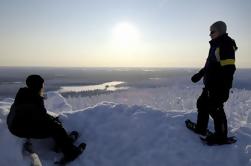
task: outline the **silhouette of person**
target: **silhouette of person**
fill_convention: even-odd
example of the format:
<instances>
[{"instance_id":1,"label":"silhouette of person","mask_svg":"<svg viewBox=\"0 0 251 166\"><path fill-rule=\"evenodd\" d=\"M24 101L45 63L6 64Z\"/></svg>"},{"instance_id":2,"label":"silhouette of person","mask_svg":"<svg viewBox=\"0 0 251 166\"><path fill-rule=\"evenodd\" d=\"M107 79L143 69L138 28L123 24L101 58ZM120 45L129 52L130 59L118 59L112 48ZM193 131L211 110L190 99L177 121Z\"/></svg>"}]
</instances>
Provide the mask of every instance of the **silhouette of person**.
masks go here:
<instances>
[{"instance_id":1,"label":"silhouette of person","mask_svg":"<svg viewBox=\"0 0 251 166\"><path fill-rule=\"evenodd\" d=\"M43 90L44 92L44 80L41 76L37 75L30 75L26 80L27 87L20 88L16 95L15 100L11 107L10 112L7 118L7 124L9 129L12 134L18 137L25 138L33 138L38 139L49 138L49 137L53 138L55 142L57 147L61 149L61 150L64 155L63 160L66 162L74 160L85 148L85 144L83 143L76 147L73 143L72 137L70 137L63 127L62 124L57 117L54 117L48 114L46 109L44 105Z\"/></svg>"},{"instance_id":2,"label":"silhouette of person","mask_svg":"<svg viewBox=\"0 0 251 166\"><path fill-rule=\"evenodd\" d=\"M234 40L230 38L226 32L227 28L226 24L222 21L217 21L210 26L210 37L211 37L209 54L206 61L205 66L196 74L191 78L192 82L197 83L203 76L204 87L202 93L198 99L197 102L198 113L197 118L196 132L206 137L206 139L209 143L218 144L222 144L227 140L228 129L226 116L224 110L224 103L228 100L229 96L229 92L232 87L233 77L234 73L236 69L235 64L235 51L238 49ZM211 135L206 135L209 119L209 114L213 119L214 123L215 133Z\"/></svg>"}]
</instances>

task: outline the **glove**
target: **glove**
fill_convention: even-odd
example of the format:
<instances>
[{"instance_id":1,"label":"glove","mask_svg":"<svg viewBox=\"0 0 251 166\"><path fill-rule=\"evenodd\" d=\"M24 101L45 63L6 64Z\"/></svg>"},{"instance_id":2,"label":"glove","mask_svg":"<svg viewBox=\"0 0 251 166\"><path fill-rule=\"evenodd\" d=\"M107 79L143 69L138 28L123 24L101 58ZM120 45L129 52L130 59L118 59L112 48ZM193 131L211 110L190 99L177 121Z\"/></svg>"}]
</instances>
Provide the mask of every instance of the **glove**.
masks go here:
<instances>
[{"instance_id":1,"label":"glove","mask_svg":"<svg viewBox=\"0 0 251 166\"><path fill-rule=\"evenodd\" d=\"M191 77L191 81L194 83L196 83L201 80L202 76L198 73L196 74Z\"/></svg>"},{"instance_id":2,"label":"glove","mask_svg":"<svg viewBox=\"0 0 251 166\"><path fill-rule=\"evenodd\" d=\"M196 83L201 80L201 79L204 75L204 68L202 69L196 74L191 77L191 81L194 83Z\"/></svg>"}]
</instances>

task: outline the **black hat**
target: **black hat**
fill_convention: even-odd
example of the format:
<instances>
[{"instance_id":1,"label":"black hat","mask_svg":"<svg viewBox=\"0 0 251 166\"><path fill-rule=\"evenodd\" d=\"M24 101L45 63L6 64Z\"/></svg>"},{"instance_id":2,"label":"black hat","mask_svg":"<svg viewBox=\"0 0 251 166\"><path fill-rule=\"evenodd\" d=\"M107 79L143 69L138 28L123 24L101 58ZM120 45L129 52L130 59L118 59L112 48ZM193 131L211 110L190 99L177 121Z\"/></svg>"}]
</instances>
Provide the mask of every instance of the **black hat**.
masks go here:
<instances>
[{"instance_id":1,"label":"black hat","mask_svg":"<svg viewBox=\"0 0 251 166\"><path fill-rule=\"evenodd\" d=\"M227 30L227 26L225 22L222 21L218 21L214 23L210 26L210 30L212 31L216 31L221 35L225 34Z\"/></svg>"},{"instance_id":2,"label":"black hat","mask_svg":"<svg viewBox=\"0 0 251 166\"><path fill-rule=\"evenodd\" d=\"M43 86L44 80L40 75L31 75L27 77L26 82L27 87L30 89L38 91L41 90L42 86Z\"/></svg>"}]
</instances>

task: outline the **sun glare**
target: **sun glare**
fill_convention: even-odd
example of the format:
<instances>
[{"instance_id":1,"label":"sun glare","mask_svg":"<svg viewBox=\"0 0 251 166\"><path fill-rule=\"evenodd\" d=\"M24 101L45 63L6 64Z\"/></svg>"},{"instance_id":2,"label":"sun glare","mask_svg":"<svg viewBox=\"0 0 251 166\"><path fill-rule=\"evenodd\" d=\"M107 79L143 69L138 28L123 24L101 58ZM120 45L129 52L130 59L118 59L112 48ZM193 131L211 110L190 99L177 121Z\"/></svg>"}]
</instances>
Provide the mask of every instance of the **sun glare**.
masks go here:
<instances>
[{"instance_id":1,"label":"sun glare","mask_svg":"<svg viewBox=\"0 0 251 166\"><path fill-rule=\"evenodd\" d=\"M118 45L126 47L133 45L139 42L139 32L137 28L132 24L127 22L121 22L123 23L119 23L113 28L112 33L113 42L117 44Z\"/></svg>"}]
</instances>

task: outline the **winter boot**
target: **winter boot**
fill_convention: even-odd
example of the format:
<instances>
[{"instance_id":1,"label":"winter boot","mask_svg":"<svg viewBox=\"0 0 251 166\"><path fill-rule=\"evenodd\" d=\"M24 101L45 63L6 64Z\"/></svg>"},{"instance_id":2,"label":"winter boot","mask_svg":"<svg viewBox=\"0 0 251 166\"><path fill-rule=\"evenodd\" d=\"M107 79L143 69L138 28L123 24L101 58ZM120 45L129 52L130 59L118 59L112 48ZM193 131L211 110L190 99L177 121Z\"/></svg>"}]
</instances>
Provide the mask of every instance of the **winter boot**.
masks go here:
<instances>
[{"instance_id":1,"label":"winter boot","mask_svg":"<svg viewBox=\"0 0 251 166\"><path fill-rule=\"evenodd\" d=\"M69 152L65 153L63 158L59 161L55 162L55 164L62 165L63 165L70 162L74 160L85 150L86 146L86 144L85 143L81 143L78 147L73 146L75 147L73 147L71 152Z\"/></svg>"}]
</instances>

